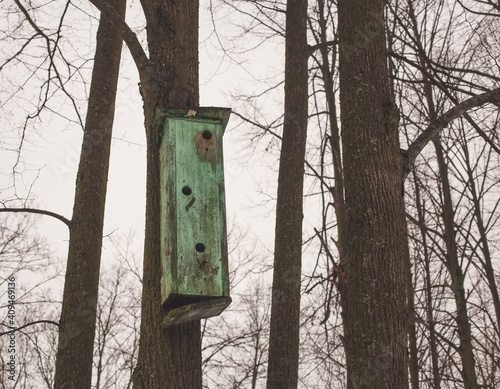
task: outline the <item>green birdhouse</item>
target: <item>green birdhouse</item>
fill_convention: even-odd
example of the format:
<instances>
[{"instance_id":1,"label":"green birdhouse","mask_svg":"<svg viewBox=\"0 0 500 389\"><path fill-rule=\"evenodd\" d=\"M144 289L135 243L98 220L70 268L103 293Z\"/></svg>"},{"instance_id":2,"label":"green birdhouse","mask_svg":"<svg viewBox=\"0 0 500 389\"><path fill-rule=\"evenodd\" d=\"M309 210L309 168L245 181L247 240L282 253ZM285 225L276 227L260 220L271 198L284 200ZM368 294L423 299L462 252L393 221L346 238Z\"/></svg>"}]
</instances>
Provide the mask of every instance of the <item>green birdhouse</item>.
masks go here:
<instances>
[{"instance_id":1,"label":"green birdhouse","mask_svg":"<svg viewBox=\"0 0 500 389\"><path fill-rule=\"evenodd\" d=\"M231 302L229 294L228 261L224 183L222 137L230 115L230 108L196 108L191 110L185 109L176 109L161 111L156 115L159 126L161 204L161 254L162 276L161 282L162 306L166 314L163 325L169 326L203 318L219 315Z\"/></svg>"}]
</instances>

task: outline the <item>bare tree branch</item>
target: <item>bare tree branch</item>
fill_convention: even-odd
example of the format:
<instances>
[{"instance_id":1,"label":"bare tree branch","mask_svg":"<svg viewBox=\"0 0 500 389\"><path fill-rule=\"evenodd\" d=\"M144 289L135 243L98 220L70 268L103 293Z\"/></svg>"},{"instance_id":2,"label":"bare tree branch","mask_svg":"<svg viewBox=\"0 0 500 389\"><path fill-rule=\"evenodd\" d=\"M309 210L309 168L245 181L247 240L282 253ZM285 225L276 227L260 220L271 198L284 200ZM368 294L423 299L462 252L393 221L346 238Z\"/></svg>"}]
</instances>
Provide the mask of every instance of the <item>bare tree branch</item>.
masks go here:
<instances>
[{"instance_id":1,"label":"bare tree branch","mask_svg":"<svg viewBox=\"0 0 500 389\"><path fill-rule=\"evenodd\" d=\"M146 68L149 63L149 60L135 33L130 28L120 15L116 11L107 1L99 0L89 0L92 4L102 12L106 16L116 29L128 47L135 63L142 78Z\"/></svg>"},{"instance_id":2,"label":"bare tree branch","mask_svg":"<svg viewBox=\"0 0 500 389\"><path fill-rule=\"evenodd\" d=\"M336 45L340 44L339 43L338 39L334 39L329 41L323 42L313 45L308 45L309 55L311 55L317 50L323 48L327 47L326 48Z\"/></svg>"},{"instance_id":3,"label":"bare tree branch","mask_svg":"<svg viewBox=\"0 0 500 389\"><path fill-rule=\"evenodd\" d=\"M58 45L61 35L60 33L64 17L66 14L70 3L68 2L65 6L56 35L56 39L52 39L42 31L31 17L26 8L21 4L19 0L14 0L14 1L36 33L35 37L38 35L42 36L46 43L46 46L50 63L48 69L48 78L46 84L45 97L41 106L38 108L36 113L32 115L28 115L23 129L23 134L25 132L28 120L32 119L38 116L48 101L50 80L52 79L51 72L52 74L52 68L56 77L53 77L59 81L59 87L70 100L78 117L79 123L83 129L83 121L79 113L77 105L73 96L68 91L65 86L65 82L63 80L54 60L55 53L58 51ZM53 47L51 47L51 43L53 43ZM22 141L21 146L22 148Z\"/></svg>"},{"instance_id":4,"label":"bare tree branch","mask_svg":"<svg viewBox=\"0 0 500 389\"><path fill-rule=\"evenodd\" d=\"M11 328L7 331L3 332L0 332L0 336L6 335L11 333L14 332L19 331L30 326L38 324L52 324L56 326L57 327L59 327L59 323L49 320L38 320L40 321L36 321L28 323L16 328ZM4 325L6 324L1 324Z\"/></svg>"},{"instance_id":5,"label":"bare tree branch","mask_svg":"<svg viewBox=\"0 0 500 389\"><path fill-rule=\"evenodd\" d=\"M462 102L449 110L434 122L429 125L414 141L405 152L407 160L407 164L404 171L405 177L409 172L410 167L413 165L416 159L425 146L431 141L433 137L437 134L453 120L461 116L471 109L489 103L500 104L500 87L489 92L474 96Z\"/></svg>"},{"instance_id":6,"label":"bare tree branch","mask_svg":"<svg viewBox=\"0 0 500 389\"><path fill-rule=\"evenodd\" d=\"M0 208L0 213L3 212L14 212L12 213L21 212L32 213L45 215L53 217L61 221L69 227L67 228L71 228L71 220L68 219L63 216L53 212L45 210L30 208Z\"/></svg>"}]
</instances>

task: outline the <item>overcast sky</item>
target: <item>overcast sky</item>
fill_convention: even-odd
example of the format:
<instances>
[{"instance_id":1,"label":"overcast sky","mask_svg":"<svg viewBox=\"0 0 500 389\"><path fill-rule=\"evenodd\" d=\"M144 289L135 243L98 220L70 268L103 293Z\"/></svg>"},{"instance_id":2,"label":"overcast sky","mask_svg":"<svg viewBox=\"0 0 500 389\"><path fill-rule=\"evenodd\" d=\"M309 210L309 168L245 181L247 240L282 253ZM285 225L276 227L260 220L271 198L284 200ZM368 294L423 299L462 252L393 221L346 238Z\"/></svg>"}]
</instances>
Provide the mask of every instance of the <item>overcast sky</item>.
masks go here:
<instances>
[{"instance_id":1,"label":"overcast sky","mask_svg":"<svg viewBox=\"0 0 500 389\"><path fill-rule=\"evenodd\" d=\"M137 244L142 248L145 206L145 142L142 103L138 90L138 76L127 49L124 48L117 100L106 208L104 234L126 234L132 230L137 232ZM244 229L248 228L272 252L274 229L274 203L267 200L275 195L277 156L266 156L263 150L270 139L265 139L251 145L248 140L253 130L234 116L230 119L224 138L224 154L228 224L233 221ZM22 156L28 170L23 177L23 185L18 186L20 196L26 194L29 187L37 206L71 218L74 196L75 181L83 132L77 128L68 128L63 120L55 119L41 123L42 132L32 134L28 125L28 141L24 144ZM218 38L214 37L211 17L205 8L209 2L202 2L200 41L200 105L229 107L240 111L242 105L230 95L252 93L258 79L263 79L262 74L274 75L282 62L280 50L275 43L264 44L250 56L241 55L243 67L235 66L229 57L221 54ZM50 238L62 258L66 255L68 234L67 228L59 221L46 217L41 217L41 231ZM2 153L0 185L4 188L9 179L15 153ZM282 109L279 100L283 88L279 88L276 101L269 101L263 109L280 115ZM233 19L229 22L217 21L221 34L238 21ZM133 10L127 10L132 25L135 21ZM26 116L20 105L15 112L20 116ZM61 105L61 112L71 108Z\"/></svg>"}]
</instances>

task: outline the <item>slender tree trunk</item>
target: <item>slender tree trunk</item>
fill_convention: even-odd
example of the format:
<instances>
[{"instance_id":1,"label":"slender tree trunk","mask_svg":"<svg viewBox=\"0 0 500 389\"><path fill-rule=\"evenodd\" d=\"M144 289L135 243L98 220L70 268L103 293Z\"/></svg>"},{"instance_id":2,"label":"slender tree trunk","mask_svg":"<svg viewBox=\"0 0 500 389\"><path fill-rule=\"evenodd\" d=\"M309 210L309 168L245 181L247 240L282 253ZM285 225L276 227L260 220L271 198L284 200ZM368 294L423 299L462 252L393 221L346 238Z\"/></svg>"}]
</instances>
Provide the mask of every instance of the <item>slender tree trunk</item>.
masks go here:
<instances>
[{"instance_id":1,"label":"slender tree trunk","mask_svg":"<svg viewBox=\"0 0 500 389\"><path fill-rule=\"evenodd\" d=\"M475 363L472 348L472 340L469 320L467 312L467 306L463 282L464 278L458 259L458 254L455 240L454 223L454 215L451 194L451 190L448 178L448 170L439 136L439 134L433 138L433 143L436 151L443 196L443 212L444 232L446 243L447 252L446 259L446 265L450 273L452 281L452 287L454 292L457 309L457 315L456 319L460 342L460 354L463 368L462 375L466 389L474 389L478 387L475 369ZM431 84L425 72L422 71L422 77L424 81L424 92L427 103L429 114L429 121L432 123L437 121L438 115L435 107ZM425 53L421 44L420 34L417 28L418 23L414 11L413 2L409 1L409 15L412 20L413 28L418 48L420 53L419 58L420 65L424 70L426 67L426 62Z\"/></svg>"},{"instance_id":2,"label":"slender tree trunk","mask_svg":"<svg viewBox=\"0 0 500 389\"><path fill-rule=\"evenodd\" d=\"M434 314L432 292L432 288L430 266L430 259L428 255L425 255L425 266L426 282L425 282L427 306L427 317L429 332L429 344L431 356L432 363L433 381L433 389L441 389L441 376L439 366L439 357L437 349L436 328L435 330L436 324L434 318Z\"/></svg>"},{"instance_id":3,"label":"slender tree trunk","mask_svg":"<svg viewBox=\"0 0 500 389\"><path fill-rule=\"evenodd\" d=\"M470 191L474 208L474 214L479 234L479 239L481 246L481 250L484 258L481 262L486 276L487 283L491 293L494 307L497 327L496 330L499 335L500 333L500 298L497 285L495 272L492 261L492 258L489 241L487 235L487 229L482 216L481 208L481 200L476 187L474 173L471 164L468 147L466 142L464 142L463 147L464 154L469 180Z\"/></svg>"},{"instance_id":4,"label":"slender tree trunk","mask_svg":"<svg viewBox=\"0 0 500 389\"><path fill-rule=\"evenodd\" d=\"M391 389L408 388L406 283L407 249L407 237L403 196L402 162L399 149L398 134L399 113L391 94L387 62L386 38L384 28L384 7L386 2L382 0L339 0L338 7L340 50L340 93L347 235L346 253L347 259L347 290L348 304L345 334L347 373L347 385L349 389Z\"/></svg>"},{"instance_id":5,"label":"slender tree trunk","mask_svg":"<svg viewBox=\"0 0 500 389\"><path fill-rule=\"evenodd\" d=\"M122 39L105 17L101 17L97 37L96 50L82 148L77 176L75 199L70 231L70 238L60 326L55 378L55 388L91 388L92 366L96 319L96 313L104 215L112 129L114 117L116 92L122 44ZM125 15L125 0L113 0L112 3L121 16Z\"/></svg>"},{"instance_id":6,"label":"slender tree trunk","mask_svg":"<svg viewBox=\"0 0 500 389\"><path fill-rule=\"evenodd\" d=\"M412 389L419 389L419 373L418 350L416 324L417 314L416 316L414 296L415 291L413 285L413 277L411 269L411 263L407 268L407 284L408 306L409 319L408 324L409 353L409 369Z\"/></svg>"},{"instance_id":7,"label":"slender tree trunk","mask_svg":"<svg viewBox=\"0 0 500 389\"><path fill-rule=\"evenodd\" d=\"M253 363L251 375L252 376L251 385L251 389L256 389L257 387L257 382L259 370L259 363L261 351L261 345L260 343L261 333L260 329L257 329L254 351Z\"/></svg>"},{"instance_id":8,"label":"slender tree trunk","mask_svg":"<svg viewBox=\"0 0 500 389\"><path fill-rule=\"evenodd\" d=\"M337 225L337 246L339 261L334 271L333 276L337 283L341 299L341 303L343 311L342 315L345 324L347 308L347 297L345 289L345 272L346 262L345 247L346 243L345 239L346 233L344 194L340 139L340 130L338 126L337 104L334 87L333 78L334 76L330 66L335 66L337 57L337 46L334 45L331 49L328 47L327 30L327 26L324 0L318 0L319 23L320 27L319 35L320 39L320 50L322 62L320 66L321 73L325 90L326 103L328 108L329 121L331 130L329 140L332 153L332 162L334 173L334 186L329 189L333 197L335 213ZM331 60L328 58L331 51Z\"/></svg>"},{"instance_id":9,"label":"slender tree trunk","mask_svg":"<svg viewBox=\"0 0 500 389\"><path fill-rule=\"evenodd\" d=\"M200 321L193 322L164 329L161 326L163 315L161 307L160 223L165 222L160 219L160 176L159 153L156 130L154 123L156 110L163 108L194 108L198 106L199 97L198 64L198 0L173 1L169 0L144 0L142 4L147 20L147 36L150 56L149 61L149 69L141 74L141 78L147 139L147 189L145 245L141 325L138 363L133 376L134 388L155 389L175 388L182 389L197 389L202 387L201 358L201 340Z\"/></svg>"},{"instance_id":10,"label":"slender tree trunk","mask_svg":"<svg viewBox=\"0 0 500 389\"><path fill-rule=\"evenodd\" d=\"M416 204L418 215L419 228L422 238L423 245L426 277L427 309L427 313L430 341L429 339L431 355L434 386L435 389L440 389L440 383L439 366L436 343L435 327L432 303L432 290L430 270L430 259L426 242L425 212L425 208L421 201L420 194L420 189L416 172L414 168L413 173L415 182ZM418 27L419 25L416 18L413 5L413 1L408 1L409 11L409 15L411 20L416 42L420 52L419 60L422 67L425 68L426 64L423 48L421 44L421 36ZM430 115L430 123L436 119L436 113L432 93L432 85L424 72L421 73L424 80L424 94L426 98Z\"/></svg>"},{"instance_id":11,"label":"slender tree trunk","mask_svg":"<svg viewBox=\"0 0 500 389\"><path fill-rule=\"evenodd\" d=\"M299 332L302 240L302 224L303 184L307 121L308 87L307 8L307 0L288 0L286 16L285 101L284 123L278 183L274 270L273 279L269 358L267 388L296 388L298 381Z\"/></svg>"},{"instance_id":12,"label":"slender tree trunk","mask_svg":"<svg viewBox=\"0 0 500 389\"><path fill-rule=\"evenodd\" d=\"M407 259L407 293L408 315L408 350L409 348L408 359L411 388L414 389L419 389L420 385L419 374L418 342L417 327L417 313L415 309L415 292L413 280L412 265L409 254L406 259ZM389 60L389 70L391 82L391 92L395 99L396 95L395 90L395 82L397 70L394 65L393 61ZM386 28L388 33L387 40L387 45L389 52L394 52L394 41L396 37L395 37L386 20Z\"/></svg>"},{"instance_id":13,"label":"slender tree trunk","mask_svg":"<svg viewBox=\"0 0 500 389\"><path fill-rule=\"evenodd\" d=\"M433 143L435 147L439 169L439 175L441 179L442 192L443 196L443 211L444 233L447 252L445 262L451 277L451 286L453 291L457 309L456 316L457 330L459 337L460 345L459 349L462 365L462 376L465 389L475 389L479 388L475 369L475 361L473 352L471 328L467 310L467 299L465 293L463 272L459 262L455 238L454 223L454 215L451 194L451 189L448 177L448 169L444 158L444 154L439 136L439 134L433 138Z\"/></svg>"},{"instance_id":14,"label":"slender tree trunk","mask_svg":"<svg viewBox=\"0 0 500 389\"><path fill-rule=\"evenodd\" d=\"M433 380L433 389L441 389L441 379L439 371L439 360L437 350L437 345L435 328L432 289L432 282L430 268L430 257L427 242L427 232L425 224L425 202L422 201L420 195L420 187L415 169L413 171L415 186L416 204L418 215L418 224L420 232L424 254L425 281L427 322L429 331L429 344L432 364Z\"/></svg>"}]
</instances>

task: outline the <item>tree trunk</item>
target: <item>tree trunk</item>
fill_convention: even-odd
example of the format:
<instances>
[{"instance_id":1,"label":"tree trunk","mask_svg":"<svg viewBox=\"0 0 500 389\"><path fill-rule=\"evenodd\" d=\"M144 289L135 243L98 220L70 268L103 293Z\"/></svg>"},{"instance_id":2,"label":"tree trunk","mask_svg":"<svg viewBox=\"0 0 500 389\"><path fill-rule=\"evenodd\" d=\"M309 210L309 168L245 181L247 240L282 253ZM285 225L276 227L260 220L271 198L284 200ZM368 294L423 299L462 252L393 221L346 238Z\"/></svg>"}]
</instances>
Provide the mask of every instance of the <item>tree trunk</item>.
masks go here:
<instances>
[{"instance_id":1,"label":"tree trunk","mask_svg":"<svg viewBox=\"0 0 500 389\"><path fill-rule=\"evenodd\" d=\"M406 283L407 249L407 239L403 193L402 165L398 139L398 125L399 115L391 94L387 63L386 41L384 27L384 0L339 0L338 7L340 50L340 94L346 215L347 296L348 300L345 336L347 371L347 385L349 389L391 389L408 387Z\"/></svg>"},{"instance_id":2,"label":"tree trunk","mask_svg":"<svg viewBox=\"0 0 500 389\"><path fill-rule=\"evenodd\" d=\"M474 210L474 214L479 235L479 240L482 253L484 258L481 262L492 297L496 320L496 329L497 333L500 333L500 298L497 285L495 271L493 265L493 260L490 248L490 245L487 234L488 229L486 227L488 223L483 220L481 202L482 199L476 187L475 176L471 163L467 142L464 142L463 147L465 162L467 169L467 175L469 178L469 184Z\"/></svg>"},{"instance_id":3,"label":"tree trunk","mask_svg":"<svg viewBox=\"0 0 500 389\"><path fill-rule=\"evenodd\" d=\"M460 341L460 354L463 366L462 375L466 389L472 389L478 387L475 371L475 363L472 348L472 342L470 326L467 310L465 292L463 283L464 277L458 259L458 254L455 240L454 223L454 215L451 194L451 190L448 178L448 168L444 158L444 154L440 140L439 133L432 140L436 151L443 196L443 212L444 232L446 247L446 264L451 276L457 311L456 323ZM426 72L421 71L424 82L423 86L429 114L429 122L432 123L438 121L438 116L433 95L431 82L428 78ZM421 39L420 34L417 28L418 23L414 11L413 2L409 1L409 14L412 20L415 37L420 52L419 59L420 65L424 70L427 64L423 48L421 44Z\"/></svg>"},{"instance_id":4,"label":"tree trunk","mask_svg":"<svg viewBox=\"0 0 500 389\"><path fill-rule=\"evenodd\" d=\"M186 389L202 388L200 320L166 329L161 328L163 316L161 309L160 223L165 222L160 219L160 176L159 153L154 123L156 110L163 108L194 108L198 106L199 95L198 66L198 0L173 1L147 0L142 2L147 21L147 36L150 56L148 69L141 73L141 78L147 139L147 190L144 265L141 324L138 363L133 376L134 388L157 389L173 388Z\"/></svg>"},{"instance_id":5,"label":"tree trunk","mask_svg":"<svg viewBox=\"0 0 500 389\"><path fill-rule=\"evenodd\" d=\"M330 50L328 46L327 31L327 23L325 15L325 7L324 0L319 0L318 3L319 22L320 28L319 34L320 38L320 50L322 62L320 68L325 90L325 95L328 112L330 128L331 129L329 139L332 156L332 162L334 173L334 186L330 188L333 199L337 228L337 246L339 261L333 271L333 279L337 282L337 286L341 297L342 315L345 324L347 308L347 298L345 288L345 277L346 257L345 252L346 238L344 193L343 176L343 171L341 158L340 131L338 124L337 105L333 80L334 76L330 66L335 66L337 55L337 46L334 45L331 49L331 61L329 60Z\"/></svg>"},{"instance_id":6,"label":"tree trunk","mask_svg":"<svg viewBox=\"0 0 500 389\"><path fill-rule=\"evenodd\" d=\"M92 376L92 365L101 252L105 203L112 131L114 116L116 92L122 44L122 40L106 17L101 17L97 37L96 50L82 148L77 176L75 199L70 231L70 237L67 266L60 323L58 349L56 361L55 388L90 388ZM122 18L125 14L126 0L111 1Z\"/></svg>"},{"instance_id":7,"label":"tree trunk","mask_svg":"<svg viewBox=\"0 0 500 389\"><path fill-rule=\"evenodd\" d=\"M415 301L414 296L415 290L413 284L413 275L411 269L411 262L407 267L407 285L408 307L408 314L409 318L408 323L409 356L409 368L411 384L411 389L419 389L419 374L418 351L418 343L416 323L417 318L417 314L415 310Z\"/></svg>"},{"instance_id":8,"label":"tree trunk","mask_svg":"<svg viewBox=\"0 0 500 389\"><path fill-rule=\"evenodd\" d=\"M273 278L268 375L267 380L267 388L297 388L298 378L301 265L302 243L302 222L304 161L308 113L308 71L307 24L307 0L288 0L286 14L285 94L285 111L278 184L274 269Z\"/></svg>"},{"instance_id":9,"label":"tree trunk","mask_svg":"<svg viewBox=\"0 0 500 389\"><path fill-rule=\"evenodd\" d=\"M473 353L472 338L470 323L467 311L467 302L464 285L464 275L459 262L455 238L454 223L454 215L451 194L451 189L448 177L448 169L444 158L444 154L439 136L439 134L433 138L433 143L435 147L439 169L439 175L441 179L442 192L443 196L443 212L444 234L446 246L446 255L445 262L451 278L451 286L454 296L457 309L456 318L457 328L460 344L459 351L462 364L462 376L465 389L475 389L479 388L475 371L475 361Z\"/></svg>"},{"instance_id":10,"label":"tree trunk","mask_svg":"<svg viewBox=\"0 0 500 389\"><path fill-rule=\"evenodd\" d=\"M439 369L439 357L437 349L436 332L435 327L433 301L432 288L432 281L430 267L430 260L429 247L427 243L427 229L425 223L425 217L426 213L425 204L421 199L420 192L420 184L415 169L413 169L413 173L415 185L415 193L416 205L418 216L418 225L420 233L424 255L425 280L426 302L427 306L426 309L429 334L429 345L432 364L433 381L433 389L441 389L441 379Z\"/></svg>"}]
</instances>

